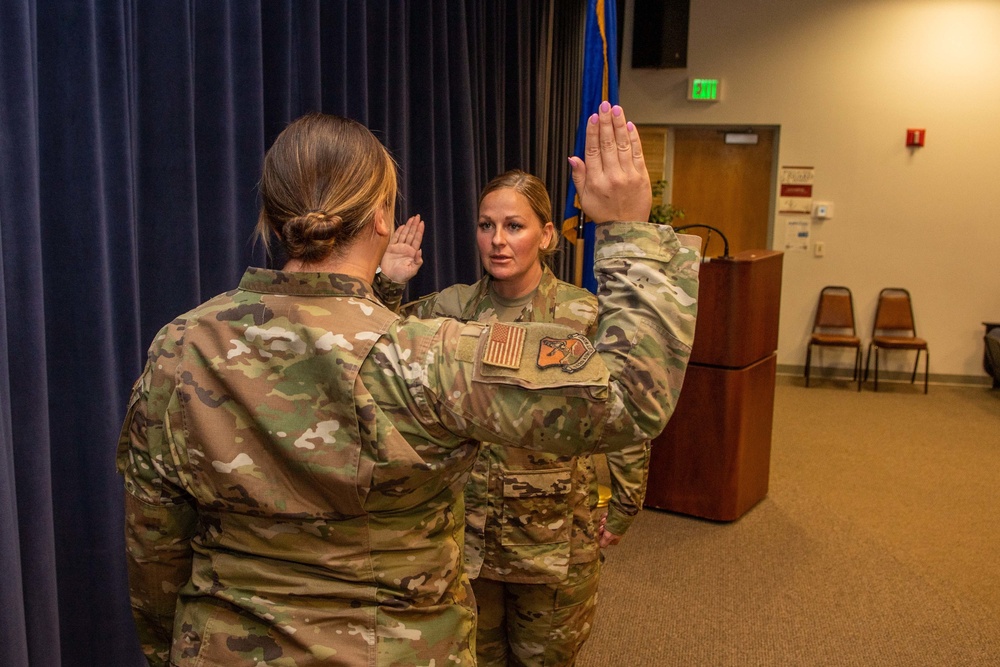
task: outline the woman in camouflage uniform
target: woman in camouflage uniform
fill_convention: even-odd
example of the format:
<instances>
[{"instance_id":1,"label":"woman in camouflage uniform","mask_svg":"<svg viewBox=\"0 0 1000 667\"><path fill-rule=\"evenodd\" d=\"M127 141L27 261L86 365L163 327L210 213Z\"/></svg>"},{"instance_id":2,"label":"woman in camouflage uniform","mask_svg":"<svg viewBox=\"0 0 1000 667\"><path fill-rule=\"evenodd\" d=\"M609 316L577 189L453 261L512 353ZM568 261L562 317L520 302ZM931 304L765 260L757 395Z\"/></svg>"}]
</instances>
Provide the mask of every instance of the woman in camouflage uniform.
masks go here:
<instances>
[{"instance_id":1,"label":"woman in camouflage uniform","mask_svg":"<svg viewBox=\"0 0 1000 667\"><path fill-rule=\"evenodd\" d=\"M596 518L598 487L593 458L511 448L486 442L482 446L466 488L465 569L472 581L479 612L476 653L479 667L529 666L534 667L570 666L590 633L595 612L601 547L617 543L642 505L648 467L648 442L607 454L612 483L612 496L607 517ZM552 221L550 196L538 177L514 169L493 179L480 194L477 243L486 275L474 285L455 285L400 308L402 314L427 318L443 316L487 322L556 322L592 339L597 330L597 300L590 292L557 279L543 260L557 249L558 238ZM388 304L395 305L412 273L383 259L381 277L376 286ZM396 241L419 248L423 223L417 215L397 230Z\"/></svg>"},{"instance_id":2,"label":"woman in camouflage uniform","mask_svg":"<svg viewBox=\"0 0 1000 667\"><path fill-rule=\"evenodd\" d=\"M276 235L289 259L281 270L249 268L238 286L177 317L157 334L131 396L119 443L118 466L124 476L127 559L133 610L144 652L151 665L222 667L333 665L474 665L472 598L462 562L461 498L480 440L563 454L604 452L640 443L660 432L676 403L685 368L677 352L689 349L693 334L698 257L667 228L612 220L645 220L652 198L637 133L618 108L604 104L589 126L587 159L570 158L585 212L599 222L595 265L601 286L598 332L572 365L540 366L553 346L580 343L575 332L555 324L513 324L401 319L377 301L370 285L393 232L397 171L387 151L364 126L343 118L312 113L282 131L264 159L260 228ZM584 439L565 439L564 432L585 433Z\"/></svg>"}]
</instances>

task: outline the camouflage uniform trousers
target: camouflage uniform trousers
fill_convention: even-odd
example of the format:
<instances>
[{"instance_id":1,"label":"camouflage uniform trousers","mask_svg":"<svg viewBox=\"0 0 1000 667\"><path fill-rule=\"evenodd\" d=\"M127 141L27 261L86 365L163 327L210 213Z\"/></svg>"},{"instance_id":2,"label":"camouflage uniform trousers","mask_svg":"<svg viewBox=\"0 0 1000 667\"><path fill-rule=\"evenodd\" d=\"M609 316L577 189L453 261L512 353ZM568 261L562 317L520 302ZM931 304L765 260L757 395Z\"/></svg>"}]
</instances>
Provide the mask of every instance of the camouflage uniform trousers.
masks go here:
<instances>
[{"instance_id":1,"label":"camouflage uniform trousers","mask_svg":"<svg viewBox=\"0 0 1000 667\"><path fill-rule=\"evenodd\" d=\"M596 610L600 560L571 567L565 581L549 584L515 584L480 578L471 581L478 608L477 667L571 667L575 662L577 654L591 632Z\"/></svg>"}]
</instances>

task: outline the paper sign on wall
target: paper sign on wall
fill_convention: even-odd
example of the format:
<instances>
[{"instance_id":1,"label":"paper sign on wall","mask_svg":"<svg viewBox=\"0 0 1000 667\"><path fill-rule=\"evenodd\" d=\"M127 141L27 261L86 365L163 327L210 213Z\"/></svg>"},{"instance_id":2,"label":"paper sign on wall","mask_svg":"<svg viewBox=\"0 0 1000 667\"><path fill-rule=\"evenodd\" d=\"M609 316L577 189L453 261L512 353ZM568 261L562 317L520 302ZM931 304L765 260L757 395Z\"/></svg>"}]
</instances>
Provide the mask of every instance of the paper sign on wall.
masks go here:
<instances>
[{"instance_id":1,"label":"paper sign on wall","mask_svg":"<svg viewBox=\"0 0 1000 667\"><path fill-rule=\"evenodd\" d=\"M785 251L800 252L808 251L810 238L810 226L808 221L789 221L786 228Z\"/></svg>"},{"instance_id":2,"label":"paper sign on wall","mask_svg":"<svg viewBox=\"0 0 1000 667\"><path fill-rule=\"evenodd\" d=\"M779 203L778 208L780 213L809 213L812 209L812 193L814 178L814 167L807 167L785 166L781 168L779 188Z\"/></svg>"}]
</instances>

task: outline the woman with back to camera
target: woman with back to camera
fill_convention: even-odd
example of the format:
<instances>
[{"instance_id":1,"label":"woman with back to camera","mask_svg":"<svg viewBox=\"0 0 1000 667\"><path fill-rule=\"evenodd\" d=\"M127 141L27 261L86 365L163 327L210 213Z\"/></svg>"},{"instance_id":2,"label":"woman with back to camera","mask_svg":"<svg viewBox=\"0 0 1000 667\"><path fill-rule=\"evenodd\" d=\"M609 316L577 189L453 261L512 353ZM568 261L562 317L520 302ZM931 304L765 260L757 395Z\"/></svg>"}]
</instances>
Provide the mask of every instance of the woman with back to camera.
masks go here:
<instances>
[{"instance_id":1,"label":"woman with back to camera","mask_svg":"<svg viewBox=\"0 0 1000 667\"><path fill-rule=\"evenodd\" d=\"M593 458L506 447L484 442L466 488L465 570L471 579L478 610L476 653L479 667L571 665L590 632L595 614L601 548L617 543L642 505L648 468L648 442L606 454L613 489L607 515L595 522L598 488ZM474 285L455 285L402 307L400 313L422 317L448 316L465 320L513 322L556 322L592 339L597 331L597 300L590 292L557 279L543 260L555 252L558 240L552 218L550 196L540 179L518 169L494 177L480 193L477 232L478 250L486 275ZM405 284L415 273L418 262L409 262L405 244L419 251L424 222L416 215L398 229L382 263L381 279L376 281L376 289L391 308L397 305Z\"/></svg>"},{"instance_id":2,"label":"woman with back to camera","mask_svg":"<svg viewBox=\"0 0 1000 667\"><path fill-rule=\"evenodd\" d=\"M684 364L667 366L667 350L691 345L698 259L668 228L616 220L645 220L652 196L637 134L619 109L605 104L589 125L586 159L570 158L585 212L599 224L595 266L602 282L598 334L571 374L535 364L551 343L570 339L573 331L554 324L491 324L400 318L377 301L370 285L392 234L397 174L390 155L368 130L352 120L316 113L286 127L264 158L260 231L275 234L289 259L281 270L249 268L238 286L176 318L157 334L129 402L117 459L125 481L127 559L133 610L144 652L151 665L243 667L253 665L473 665L474 608L460 553L463 527L455 512L480 440L566 454L612 450L647 440L661 431L679 395ZM581 441L561 438L564 431L587 433Z\"/></svg>"}]
</instances>

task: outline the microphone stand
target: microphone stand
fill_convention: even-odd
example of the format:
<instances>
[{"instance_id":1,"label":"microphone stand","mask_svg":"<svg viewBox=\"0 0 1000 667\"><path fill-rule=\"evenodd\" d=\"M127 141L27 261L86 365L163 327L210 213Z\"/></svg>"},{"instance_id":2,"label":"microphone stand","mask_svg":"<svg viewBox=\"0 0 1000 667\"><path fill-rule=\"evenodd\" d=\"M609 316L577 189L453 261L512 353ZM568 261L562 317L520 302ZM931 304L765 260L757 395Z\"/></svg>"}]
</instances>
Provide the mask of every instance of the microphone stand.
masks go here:
<instances>
[{"instance_id":1,"label":"microphone stand","mask_svg":"<svg viewBox=\"0 0 1000 667\"><path fill-rule=\"evenodd\" d=\"M724 246L723 254L720 258L727 259L730 257L729 252L729 242L725 235L718 229L712 226L701 224L691 224L673 228L675 232L679 233L686 230L696 228L703 228L709 230L705 242L705 249L707 250L712 231L713 232L717 233L722 239ZM703 255L703 262L706 259Z\"/></svg>"}]
</instances>

